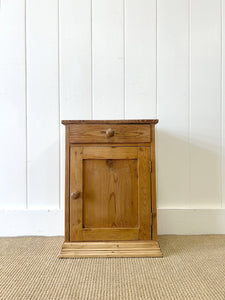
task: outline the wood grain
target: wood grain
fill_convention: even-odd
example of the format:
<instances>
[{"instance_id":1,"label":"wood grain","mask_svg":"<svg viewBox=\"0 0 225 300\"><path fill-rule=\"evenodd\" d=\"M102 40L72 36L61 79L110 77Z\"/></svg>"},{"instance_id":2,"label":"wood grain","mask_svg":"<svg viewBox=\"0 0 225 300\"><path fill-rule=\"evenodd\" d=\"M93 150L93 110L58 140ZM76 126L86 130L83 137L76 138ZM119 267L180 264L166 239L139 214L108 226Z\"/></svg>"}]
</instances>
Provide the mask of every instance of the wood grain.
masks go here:
<instances>
[{"instance_id":1,"label":"wood grain","mask_svg":"<svg viewBox=\"0 0 225 300\"><path fill-rule=\"evenodd\" d=\"M70 258L91 257L162 257L162 253L159 246L158 242L154 241L122 241L118 242L114 241L115 242L84 242L68 243L64 243L60 254L58 258Z\"/></svg>"},{"instance_id":2,"label":"wood grain","mask_svg":"<svg viewBox=\"0 0 225 300\"><path fill-rule=\"evenodd\" d=\"M129 240L138 239L137 216L138 212L137 207L137 147L80 147L72 146L70 152L70 194L79 191L81 195L76 201L71 196L70 203L70 241L95 240ZM98 228L84 228L85 226L90 227L100 227Z\"/></svg>"},{"instance_id":3,"label":"wood grain","mask_svg":"<svg viewBox=\"0 0 225 300\"><path fill-rule=\"evenodd\" d=\"M112 145L101 143L98 144L94 143L89 144L85 143L77 143L73 144L70 145L74 145L84 147L113 147L111 148L120 147L138 147L141 146L139 147L147 146L145 147L150 147L151 143L122 143L124 144L118 143L113 143Z\"/></svg>"},{"instance_id":4,"label":"wood grain","mask_svg":"<svg viewBox=\"0 0 225 300\"><path fill-rule=\"evenodd\" d=\"M120 119L116 120L62 120L61 123L65 125L74 124L156 124L158 123L158 119L131 119L129 120Z\"/></svg>"},{"instance_id":5,"label":"wood grain","mask_svg":"<svg viewBox=\"0 0 225 300\"><path fill-rule=\"evenodd\" d=\"M83 241L101 241L130 240L138 240L138 236L139 230L138 228L84 228L82 231Z\"/></svg>"},{"instance_id":6,"label":"wood grain","mask_svg":"<svg viewBox=\"0 0 225 300\"><path fill-rule=\"evenodd\" d=\"M149 125L136 125L134 124L130 125L122 124L124 125L112 124L108 125L100 124L93 125L87 124L82 125L72 124L70 134L70 143L127 143L134 142L138 143L145 142L150 142L150 136ZM114 135L110 137L107 136L107 130L114 130Z\"/></svg>"},{"instance_id":7,"label":"wood grain","mask_svg":"<svg viewBox=\"0 0 225 300\"><path fill-rule=\"evenodd\" d=\"M151 219L150 221L151 214L151 196L150 173L150 148L148 147L139 147L138 150L138 192L139 214L139 239L142 240L150 240L151 238Z\"/></svg>"},{"instance_id":8,"label":"wood grain","mask_svg":"<svg viewBox=\"0 0 225 300\"><path fill-rule=\"evenodd\" d=\"M84 193L83 197L84 203L83 209L84 221L84 228L96 227L101 228L134 227L138 227L138 195L137 191L138 187L137 180L137 160L132 159L120 160L97 160L84 160L84 165L83 175L84 181Z\"/></svg>"},{"instance_id":9,"label":"wood grain","mask_svg":"<svg viewBox=\"0 0 225 300\"><path fill-rule=\"evenodd\" d=\"M140 257L163 256L156 240L147 250L139 244L135 248L135 244L119 249L116 241L150 241L157 238L156 224L156 200L155 177L155 124L137 125L126 125L112 124L108 125L96 124L68 124L66 126L66 199L65 241L71 241L63 249L60 257ZM110 145L93 140L93 136L89 132L95 132L104 126L110 128L110 138L114 138L115 128L127 127L123 134L128 137L134 128L142 127L148 129L149 135L153 137L152 143L136 143L114 143ZM74 125L77 129L84 128L90 134L86 136L86 144L71 143L71 129ZM101 249L95 244L83 244L94 241L112 241L114 246L107 245L106 249ZM81 247L76 248L77 242L82 242ZM92 245L89 250L88 245ZM128 131L130 126L132 130Z\"/></svg>"},{"instance_id":10,"label":"wood grain","mask_svg":"<svg viewBox=\"0 0 225 300\"><path fill-rule=\"evenodd\" d=\"M151 172L151 199L152 209L151 207L152 213L152 239L156 241L157 239L157 211L156 192L156 169L155 150L155 125L151 125L150 129L151 129L152 138L151 151L151 165L152 163Z\"/></svg>"},{"instance_id":11,"label":"wood grain","mask_svg":"<svg viewBox=\"0 0 225 300\"><path fill-rule=\"evenodd\" d=\"M109 147L110 146L106 147L84 147L83 150L83 159L137 159L138 156L137 149L136 147L113 147L115 146Z\"/></svg>"},{"instance_id":12,"label":"wood grain","mask_svg":"<svg viewBox=\"0 0 225 300\"><path fill-rule=\"evenodd\" d=\"M128 249L137 248L147 248L152 247L156 245L155 241L146 241L140 240L138 241L126 241L120 242L122 241L117 242L113 241L109 242L110 241L104 242L106 241L88 242L84 242L86 241L80 242L68 242L64 243L62 248L73 249L93 249L97 247L99 248L97 249L117 249L117 248L121 249L130 248Z\"/></svg>"},{"instance_id":13,"label":"wood grain","mask_svg":"<svg viewBox=\"0 0 225 300\"><path fill-rule=\"evenodd\" d=\"M82 158L82 154L83 148L81 147L71 147L70 150L70 195L75 191L80 191L81 194L79 198L75 200L71 197L70 198L70 241L81 240L82 240L82 235L83 213L83 205L82 201L83 195L82 190L83 192L83 177Z\"/></svg>"},{"instance_id":14,"label":"wood grain","mask_svg":"<svg viewBox=\"0 0 225 300\"><path fill-rule=\"evenodd\" d=\"M65 148L65 242L71 241L70 240L70 152L69 137L69 133L70 127L68 126L66 126L66 132L65 137L66 135Z\"/></svg>"}]
</instances>

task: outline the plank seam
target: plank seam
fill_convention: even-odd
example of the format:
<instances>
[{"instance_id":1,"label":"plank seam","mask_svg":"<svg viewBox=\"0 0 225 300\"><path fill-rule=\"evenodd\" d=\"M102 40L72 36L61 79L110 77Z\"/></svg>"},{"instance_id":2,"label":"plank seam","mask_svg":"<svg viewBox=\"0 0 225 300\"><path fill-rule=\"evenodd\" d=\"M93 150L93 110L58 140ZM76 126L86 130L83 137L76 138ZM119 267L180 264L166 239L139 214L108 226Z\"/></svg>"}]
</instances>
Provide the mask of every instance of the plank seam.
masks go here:
<instances>
[{"instance_id":1,"label":"plank seam","mask_svg":"<svg viewBox=\"0 0 225 300\"><path fill-rule=\"evenodd\" d=\"M224 181L224 155L223 151L224 145L224 141L223 137L224 133L223 122L224 116L224 112L223 93L223 83L224 73L223 69L224 65L223 52L223 41L224 43L223 36L223 16L224 18L223 9L224 9L223 4L223 0L221 0L221 116L220 114L221 122L221 129L220 127L221 133L221 182L220 180L221 186L221 208L223 208L224 189L223 185Z\"/></svg>"},{"instance_id":2,"label":"plank seam","mask_svg":"<svg viewBox=\"0 0 225 300\"><path fill-rule=\"evenodd\" d=\"M25 174L26 180L25 184L26 194L26 209L30 208L29 207L28 198L28 128L27 113L28 115L27 106L27 2L28 1L24 0L24 46L25 54L24 52L25 58L25 62L24 60L25 66L24 65L25 71L25 113L25 119L26 117L25 123L25 127L26 149L26 159Z\"/></svg>"},{"instance_id":3,"label":"plank seam","mask_svg":"<svg viewBox=\"0 0 225 300\"><path fill-rule=\"evenodd\" d=\"M191 172L190 164L191 160L191 149L190 145L191 139L191 0L188 0L188 134L188 160L188 192L187 199L190 199L190 192L191 188L190 184ZM186 200L186 206L188 207L191 201Z\"/></svg>"},{"instance_id":4,"label":"plank seam","mask_svg":"<svg viewBox=\"0 0 225 300\"><path fill-rule=\"evenodd\" d=\"M57 19L58 25L58 29L57 27L58 33L58 121L59 131L58 129L59 141L59 208L60 210L62 205L61 192L61 136L60 129L61 109L61 105L60 100L61 102L60 95L61 89L60 82L61 78L60 80L60 24L59 26L60 20L60 6L59 2L60 0L57 1L58 11Z\"/></svg>"},{"instance_id":5,"label":"plank seam","mask_svg":"<svg viewBox=\"0 0 225 300\"><path fill-rule=\"evenodd\" d=\"M157 120L158 110L158 1L156 0L156 59L155 57L156 61L156 104L155 102L156 108L156 118ZM155 126L155 167L156 185L156 195L158 195L158 185L159 187L158 180L159 182L158 175L158 137L158 128L159 127ZM152 152L151 150L151 154L152 156ZM152 146L151 149L152 151Z\"/></svg>"},{"instance_id":6,"label":"plank seam","mask_svg":"<svg viewBox=\"0 0 225 300\"><path fill-rule=\"evenodd\" d=\"M126 3L125 1L127 0L123 0L123 74L123 94L124 92L123 99L123 117L125 120L126 112L126 58L125 60L126 54L126 41L125 37L126 25L125 15Z\"/></svg>"},{"instance_id":7,"label":"plank seam","mask_svg":"<svg viewBox=\"0 0 225 300\"><path fill-rule=\"evenodd\" d=\"M155 68L156 74L155 78L156 78L155 86L156 92L155 90L156 95L156 99L155 108L156 118L157 120L158 110L158 4L157 0L154 1L156 1L155 4L156 9L155 18L156 16L155 24L156 28L155 29L156 39L155 52L156 50L155 57Z\"/></svg>"},{"instance_id":8,"label":"plank seam","mask_svg":"<svg viewBox=\"0 0 225 300\"><path fill-rule=\"evenodd\" d=\"M91 92L90 90L91 96L91 118L93 121L94 111L94 106L93 89L93 0L90 0L90 8L91 12L90 17L90 24L91 28L90 32L91 46L90 52L91 60L91 67L90 65L91 71L91 75L90 73L91 79Z\"/></svg>"}]
</instances>

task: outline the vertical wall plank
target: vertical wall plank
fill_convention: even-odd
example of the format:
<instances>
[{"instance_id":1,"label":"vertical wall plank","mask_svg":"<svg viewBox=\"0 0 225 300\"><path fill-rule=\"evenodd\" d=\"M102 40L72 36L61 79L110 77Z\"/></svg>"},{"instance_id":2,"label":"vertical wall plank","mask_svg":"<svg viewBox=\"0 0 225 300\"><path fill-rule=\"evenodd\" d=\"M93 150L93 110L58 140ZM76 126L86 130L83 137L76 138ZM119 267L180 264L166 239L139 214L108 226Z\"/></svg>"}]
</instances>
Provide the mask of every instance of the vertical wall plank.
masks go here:
<instances>
[{"instance_id":1,"label":"vertical wall plank","mask_svg":"<svg viewBox=\"0 0 225 300\"><path fill-rule=\"evenodd\" d=\"M122 119L124 116L124 51L123 28L123 1L119 0L93 0L92 15L92 43L93 65L93 101L94 119Z\"/></svg>"},{"instance_id":2,"label":"vertical wall plank","mask_svg":"<svg viewBox=\"0 0 225 300\"><path fill-rule=\"evenodd\" d=\"M191 1L190 19L191 25L190 37L191 49L191 83L190 122L190 179L191 207L221 207L220 190L220 177L221 173L220 166L220 140L221 136L220 131L220 112L221 90L221 7L220 0L198 0L196 1Z\"/></svg>"},{"instance_id":3,"label":"vertical wall plank","mask_svg":"<svg viewBox=\"0 0 225 300\"><path fill-rule=\"evenodd\" d=\"M0 207L5 209L10 208L26 208L26 119L25 96L25 7L24 0L11 0L13 1L2 0L0 4L0 136L1 144L0 167Z\"/></svg>"},{"instance_id":4,"label":"vertical wall plank","mask_svg":"<svg viewBox=\"0 0 225 300\"><path fill-rule=\"evenodd\" d=\"M91 6L91 0L60 0L59 13L59 21L60 53L60 105L61 111L60 113L61 119L91 119L92 115L91 82ZM64 198L65 166L64 162L65 158L65 127L61 124L61 202L63 208L64 202Z\"/></svg>"},{"instance_id":5,"label":"vertical wall plank","mask_svg":"<svg viewBox=\"0 0 225 300\"><path fill-rule=\"evenodd\" d=\"M61 113L62 119L91 119L91 0L60 0L60 67Z\"/></svg>"},{"instance_id":6,"label":"vertical wall plank","mask_svg":"<svg viewBox=\"0 0 225 300\"><path fill-rule=\"evenodd\" d=\"M156 118L156 0L125 0L125 80L125 117L129 119L142 118Z\"/></svg>"},{"instance_id":7,"label":"vertical wall plank","mask_svg":"<svg viewBox=\"0 0 225 300\"><path fill-rule=\"evenodd\" d=\"M188 24L188 0L159 0L157 8L157 46L158 50L157 57L157 70L158 75L157 80L157 99L159 123L157 126L158 140L158 203L160 207L186 207L188 200L188 163L188 99Z\"/></svg>"},{"instance_id":8,"label":"vertical wall plank","mask_svg":"<svg viewBox=\"0 0 225 300\"><path fill-rule=\"evenodd\" d=\"M221 100L221 127L222 125L221 132L221 138L222 162L221 169L222 167L222 173L221 171L222 178L221 183L222 181L222 207L225 208L225 4L224 0L221 0L222 6L221 5L222 13L221 11L222 21L222 36L221 34L222 40L222 72L221 85L222 83L221 89L222 87L221 93L222 91Z\"/></svg>"},{"instance_id":9,"label":"vertical wall plank","mask_svg":"<svg viewBox=\"0 0 225 300\"><path fill-rule=\"evenodd\" d=\"M27 0L27 84L28 142L28 200L29 208L43 207L44 208L57 208L59 204L59 119L58 86L58 15L57 0Z\"/></svg>"}]
</instances>

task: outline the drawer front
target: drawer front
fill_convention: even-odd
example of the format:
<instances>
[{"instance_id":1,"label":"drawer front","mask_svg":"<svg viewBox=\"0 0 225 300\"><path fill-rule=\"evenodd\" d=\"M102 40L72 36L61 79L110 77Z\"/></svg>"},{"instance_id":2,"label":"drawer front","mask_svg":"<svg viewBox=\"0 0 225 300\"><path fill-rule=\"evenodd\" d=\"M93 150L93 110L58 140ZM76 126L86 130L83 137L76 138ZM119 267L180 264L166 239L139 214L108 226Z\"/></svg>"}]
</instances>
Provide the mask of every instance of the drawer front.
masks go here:
<instances>
[{"instance_id":1,"label":"drawer front","mask_svg":"<svg viewBox=\"0 0 225 300\"><path fill-rule=\"evenodd\" d=\"M73 124L75 125L70 125L70 143L148 143L151 141L150 134L150 125L116 125L112 124L100 125L79 125Z\"/></svg>"}]
</instances>

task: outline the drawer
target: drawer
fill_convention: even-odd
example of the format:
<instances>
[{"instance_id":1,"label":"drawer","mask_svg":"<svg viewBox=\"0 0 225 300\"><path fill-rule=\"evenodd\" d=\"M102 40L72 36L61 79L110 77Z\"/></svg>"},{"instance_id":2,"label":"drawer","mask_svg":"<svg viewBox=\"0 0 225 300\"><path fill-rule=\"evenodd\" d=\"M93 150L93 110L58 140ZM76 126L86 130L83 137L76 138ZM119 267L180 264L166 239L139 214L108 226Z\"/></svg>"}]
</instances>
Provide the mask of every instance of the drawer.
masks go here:
<instances>
[{"instance_id":1,"label":"drawer","mask_svg":"<svg viewBox=\"0 0 225 300\"><path fill-rule=\"evenodd\" d=\"M85 124L71 124L70 127L70 143L149 143L151 139L150 136L150 125L126 125L110 124L106 124L102 125L102 124L89 125Z\"/></svg>"}]
</instances>

